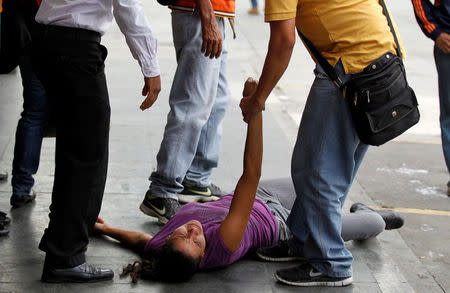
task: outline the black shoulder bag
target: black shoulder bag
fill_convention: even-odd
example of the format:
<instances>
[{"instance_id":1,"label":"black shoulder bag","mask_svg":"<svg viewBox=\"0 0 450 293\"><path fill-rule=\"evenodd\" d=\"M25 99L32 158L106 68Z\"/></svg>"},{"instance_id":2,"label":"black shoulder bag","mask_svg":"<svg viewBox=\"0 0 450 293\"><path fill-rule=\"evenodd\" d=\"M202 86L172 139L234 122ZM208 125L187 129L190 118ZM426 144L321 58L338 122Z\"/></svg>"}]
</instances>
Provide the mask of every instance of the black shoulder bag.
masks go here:
<instances>
[{"instance_id":1,"label":"black shoulder bag","mask_svg":"<svg viewBox=\"0 0 450 293\"><path fill-rule=\"evenodd\" d=\"M395 41L397 55L387 52L374 61L361 72L353 75L349 81L343 84L335 70L306 37L299 31L300 36L330 78L342 91L349 105L356 131L361 141L367 144L378 146L398 136L417 123L420 118L417 100L414 91L408 84L405 69L401 57L400 46L387 9L384 0L380 0L382 6Z\"/></svg>"}]
</instances>

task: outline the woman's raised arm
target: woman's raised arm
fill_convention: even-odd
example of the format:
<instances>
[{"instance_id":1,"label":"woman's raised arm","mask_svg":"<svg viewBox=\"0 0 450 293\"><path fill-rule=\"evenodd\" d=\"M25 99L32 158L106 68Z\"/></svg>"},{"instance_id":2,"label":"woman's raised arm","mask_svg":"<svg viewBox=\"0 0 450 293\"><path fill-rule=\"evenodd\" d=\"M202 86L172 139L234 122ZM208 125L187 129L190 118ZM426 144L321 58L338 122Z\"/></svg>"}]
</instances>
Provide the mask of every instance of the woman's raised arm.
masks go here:
<instances>
[{"instance_id":1,"label":"woman's raised arm","mask_svg":"<svg viewBox=\"0 0 450 293\"><path fill-rule=\"evenodd\" d=\"M227 216L222 223L220 229L220 234L225 245L233 252L239 248L243 236L252 210L256 192L258 186L261 173L261 169L263 146L262 123L262 113L255 114L248 123L247 133L243 163L243 172L237 184L232 201L229 212ZM243 92L244 98L250 96L255 90L257 86L257 82L250 78L246 81Z\"/></svg>"}]
</instances>

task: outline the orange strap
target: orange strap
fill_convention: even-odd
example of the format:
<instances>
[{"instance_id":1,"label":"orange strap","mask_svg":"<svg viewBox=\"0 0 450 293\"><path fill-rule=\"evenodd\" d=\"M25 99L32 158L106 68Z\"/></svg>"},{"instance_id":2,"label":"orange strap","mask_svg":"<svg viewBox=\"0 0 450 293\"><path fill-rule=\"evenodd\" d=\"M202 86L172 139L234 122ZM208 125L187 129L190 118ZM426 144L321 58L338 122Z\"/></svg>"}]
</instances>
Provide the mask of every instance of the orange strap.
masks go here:
<instances>
[{"instance_id":1,"label":"orange strap","mask_svg":"<svg viewBox=\"0 0 450 293\"><path fill-rule=\"evenodd\" d=\"M432 33L436 28L434 24L430 23L426 17L422 4L421 0L413 0L415 5L414 6L415 10L417 15L424 25L424 26L428 33Z\"/></svg>"},{"instance_id":2,"label":"orange strap","mask_svg":"<svg viewBox=\"0 0 450 293\"><path fill-rule=\"evenodd\" d=\"M235 0L211 0L212 7L214 11L220 12L231 13L235 13ZM192 0L178 0L172 5L176 6L180 6L192 8L195 8L196 6L195 2Z\"/></svg>"}]
</instances>

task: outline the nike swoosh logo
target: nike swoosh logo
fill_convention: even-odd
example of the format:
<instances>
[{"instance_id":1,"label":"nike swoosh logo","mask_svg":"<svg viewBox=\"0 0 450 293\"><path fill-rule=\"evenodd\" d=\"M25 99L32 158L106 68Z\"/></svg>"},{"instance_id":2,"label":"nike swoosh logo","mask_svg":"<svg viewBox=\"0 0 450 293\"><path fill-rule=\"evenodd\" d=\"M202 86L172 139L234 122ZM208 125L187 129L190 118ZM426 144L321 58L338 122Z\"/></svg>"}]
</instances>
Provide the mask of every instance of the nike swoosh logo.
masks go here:
<instances>
[{"instance_id":1,"label":"nike swoosh logo","mask_svg":"<svg viewBox=\"0 0 450 293\"><path fill-rule=\"evenodd\" d=\"M193 193L206 196L211 196L212 194L210 189L208 188L207 187L207 191L200 191L191 189L187 189Z\"/></svg>"},{"instance_id":2,"label":"nike swoosh logo","mask_svg":"<svg viewBox=\"0 0 450 293\"><path fill-rule=\"evenodd\" d=\"M166 208L164 205L163 209L160 209L158 208L154 205L150 203L149 203L152 208L158 213L161 215L164 215L166 212Z\"/></svg>"},{"instance_id":3,"label":"nike swoosh logo","mask_svg":"<svg viewBox=\"0 0 450 293\"><path fill-rule=\"evenodd\" d=\"M320 272L315 272L312 268L309 273L309 276L312 277L316 277L322 275L322 273Z\"/></svg>"}]
</instances>

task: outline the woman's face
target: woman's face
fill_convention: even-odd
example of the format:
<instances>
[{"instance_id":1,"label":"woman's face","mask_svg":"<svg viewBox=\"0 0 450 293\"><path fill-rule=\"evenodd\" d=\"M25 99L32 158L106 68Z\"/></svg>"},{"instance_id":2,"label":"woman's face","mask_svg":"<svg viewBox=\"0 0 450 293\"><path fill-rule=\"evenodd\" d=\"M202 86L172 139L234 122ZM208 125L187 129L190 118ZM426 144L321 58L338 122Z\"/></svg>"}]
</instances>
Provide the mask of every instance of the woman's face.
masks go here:
<instances>
[{"instance_id":1,"label":"woman's face","mask_svg":"<svg viewBox=\"0 0 450 293\"><path fill-rule=\"evenodd\" d=\"M178 250L194 258L203 257L205 251L206 245L206 240L204 235L202 226L200 222L196 220L192 220L174 230L166 239L165 242L170 241L173 246Z\"/></svg>"}]
</instances>

